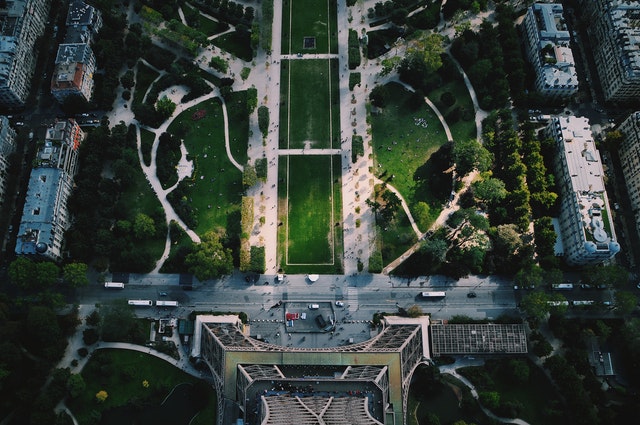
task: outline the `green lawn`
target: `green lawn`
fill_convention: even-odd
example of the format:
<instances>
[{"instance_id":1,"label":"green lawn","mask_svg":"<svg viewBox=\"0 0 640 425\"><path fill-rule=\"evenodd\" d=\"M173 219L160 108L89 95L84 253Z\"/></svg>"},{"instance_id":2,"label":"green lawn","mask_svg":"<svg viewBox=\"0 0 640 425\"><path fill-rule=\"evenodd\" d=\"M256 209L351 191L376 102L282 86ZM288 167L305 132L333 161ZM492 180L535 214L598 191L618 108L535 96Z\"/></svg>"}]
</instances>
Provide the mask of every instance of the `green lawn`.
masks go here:
<instances>
[{"instance_id":1,"label":"green lawn","mask_svg":"<svg viewBox=\"0 0 640 425\"><path fill-rule=\"evenodd\" d=\"M187 200L194 209L198 220L198 225L195 231L200 235L218 228L227 228L229 216L236 214L239 210L243 190L241 172L232 165L227 156L225 146L222 108L219 99L210 99L183 112L169 126L168 131L179 135L186 131L182 137L188 152L195 165L194 175L191 179ZM193 121L192 114L201 109L207 110L206 117L198 121ZM234 122L230 122L230 129L234 126Z\"/></svg>"},{"instance_id":2,"label":"green lawn","mask_svg":"<svg viewBox=\"0 0 640 425\"><path fill-rule=\"evenodd\" d=\"M94 423L90 420L93 411L101 412L116 407L126 405L133 402L144 403L161 404L164 399L175 385L182 383L195 383L197 379L183 372L169 363L148 354L126 350L109 350L97 350L82 371L82 375L86 384L86 391L76 399L67 401L68 406L81 424ZM211 389L208 406L199 413L193 423L202 424L215 422L217 404L215 392ZM102 390L108 392L108 398L102 403L96 403L95 394ZM142 384L145 379L149 385L146 389Z\"/></svg>"},{"instance_id":3,"label":"green lawn","mask_svg":"<svg viewBox=\"0 0 640 425\"><path fill-rule=\"evenodd\" d=\"M387 84L388 94L387 105L371 115L375 170L375 174L399 190L411 208L419 201L427 202L431 208L430 214L433 219L437 217L451 189L451 176L443 172L450 167L441 149L447 142L447 138L435 113L425 104L415 109L410 107L410 93L397 83Z\"/></svg>"},{"instance_id":4,"label":"green lawn","mask_svg":"<svg viewBox=\"0 0 640 425\"><path fill-rule=\"evenodd\" d=\"M226 102L229 125L230 149L235 160L242 165L246 164L248 159L249 123L249 116L247 112L247 91L232 92Z\"/></svg>"},{"instance_id":5,"label":"green lawn","mask_svg":"<svg viewBox=\"0 0 640 425\"><path fill-rule=\"evenodd\" d=\"M251 48L250 39L250 33L243 33L236 31L231 32L215 38L210 42L214 45L246 62L252 62L254 52Z\"/></svg>"},{"instance_id":6,"label":"green lawn","mask_svg":"<svg viewBox=\"0 0 640 425\"><path fill-rule=\"evenodd\" d=\"M339 127L340 123L339 108L338 65L337 60L283 60L281 66L281 91L280 140L279 144L281 149L324 148L339 147Z\"/></svg>"},{"instance_id":7,"label":"green lawn","mask_svg":"<svg viewBox=\"0 0 640 425\"><path fill-rule=\"evenodd\" d=\"M377 233L381 238L382 246L381 250L383 259L383 265L385 266L400 256L417 241L417 237L409 221L404 209L400 208L396 214L395 219L385 228L378 226Z\"/></svg>"},{"instance_id":8,"label":"green lawn","mask_svg":"<svg viewBox=\"0 0 640 425\"><path fill-rule=\"evenodd\" d=\"M151 84L159 75L156 71L145 65L139 61L137 66L136 83L133 90L133 105L141 104L148 89Z\"/></svg>"},{"instance_id":9,"label":"green lawn","mask_svg":"<svg viewBox=\"0 0 640 425\"><path fill-rule=\"evenodd\" d=\"M281 50L283 54L312 53L337 53L337 0L284 0L282 10L282 45ZM304 37L315 37L315 48L304 48Z\"/></svg>"},{"instance_id":10,"label":"green lawn","mask_svg":"<svg viewBox=\"0 0 640 425\"><path fill-rule=\"evenodd\" d=\"M140 128L141 150L142 155L145 165L149 166L151 162L151 156L152 148L155 138L155 133L152 132L143 128Z\"/></svg>"},{"instance_id":11,"label":"green lawn","mask_svg":"<svg viewBox=\"0 0 640 425\"><path fill-rule=\"evenodd\" d=\"M284 182L279 185L279 219L282 224L279 228L279 258L281 266L289 272L310 272L327 273L341 270L342 240L342 228L335 223L341 223L341 187L339 175L341 165L339 156L318 155L308 156L295 156L281 157L279 169L280 182Z\"/></svg>"},{"instance_id":12,"label":"green lawn","mask_svg":"<svg viewBox=\"0 0 640 425\"><path fill-rule=\"evenodd\" d=\"M461 78L447 82L440 87L428 93L429 98L433 101L445 118L452 134L453 140L466 140L476 137L476 129L474 115L474 110L470 95ZM440 96L445 92L450 92L456 100L454 104L449 107L447 107L440 102ZM459 119L453 119L455 111L459 111Z\"/></svg>"}]
</instances>

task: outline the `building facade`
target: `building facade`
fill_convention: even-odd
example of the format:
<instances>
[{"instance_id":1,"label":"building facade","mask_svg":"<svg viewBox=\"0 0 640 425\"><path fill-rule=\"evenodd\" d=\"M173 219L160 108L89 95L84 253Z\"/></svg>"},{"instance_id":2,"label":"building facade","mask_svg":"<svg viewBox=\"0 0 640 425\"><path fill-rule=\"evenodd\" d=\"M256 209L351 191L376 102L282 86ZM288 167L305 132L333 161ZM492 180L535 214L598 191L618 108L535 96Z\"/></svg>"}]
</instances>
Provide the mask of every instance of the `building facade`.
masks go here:
<instances>
[{"instance_id":1,"label":"building facade","mask_svg":"<svg viewBox=\"0 0 640 425\"><path fill-rule=\"evenodd\" d=\"M36 46L37 40L43 35L49 12L50 0L7 0L4 8L0 9L0 105L6 107L19 107L23 106L29 94L32 79L37 61Z\"/></svg>"},{"instance_id":2,"label":"building facade","mask_svg":"<svg viewBox=\"0 0 640 425\"><path fill-rule=\"evenodd\" d=\"M640 110L633 113L619 125L618 130L623 134L624 138L618 149L620 160L628 194L630 200L636 226L636 231L640 232Z\"/></svg>"},{"instance_id":3,"label":"building facade","mask_svg":"<svg viewBox=\"0 0 640 425\"><path fill-rule=\"evenodd\" d=\"M282 423L303 423L308 424L341 423L378 425L405 423L409 386L413 372L419 364L429 358L428 330L429 320L427 316L416 319L386 317L387 324L381 332L370 340L350 345L327 348L282 347L245 336L238 316L197 316L194 330L192 355L202 358L211 370L218 393L219 413L218 423L222 423L226 407L234 403L244 417L245 423L277 424ZM354 416L347 421L347 415Z\"/></svg>"},{"instance_id":4,"label":"building facade","mask_svg":"<svg viewBox=\"0 0 640 425\"><path fill-rule=\"evenodd\" d=\"M73 95L82 97L85 101L89 101L93 92L94 82L93 78L96 70L96 61L95 56L90 46L102 25L101 15L97 9L81 1L73 1L69 7L66 23L66 32L64 42L59 45L50 87L52 94L60 104L68 97Z\"/></svg>"},{"instance_id":5,"label":"building facade","mask_svg":"<svg viewBox=\"0 0 640 425\"><path fill-rule=\"evenodd\" d=\"M592 136L588 119L583 117L565 116L554 116L546 129L546 135L555 141L557 149L555 161L556 181L560 190L561 201L559 223L563 245L562 249L566 262L571 265L591 265L600 263L613 257L620 251L613 224L613 220L603 179L604 173L601 159Z\"/></svg>"},{"instance_id":6,"label":"building facade","mask_svg":"<svg viewBox=\"0 0 640 425\"><path fill-rule=\"evenodd\" d=\"M73 179L77 171L78 163L78 149L85 135L73 118L56 123L47 130L45 140L38 150L30 177L22 217L18 231L15 251L16 255L26 255L58 261L62 258L65 232L69 229L71 222L67 206L67 202L73 188Z\"/></svg>"},{"instance_id":7,"label":"building facade","mask_svg":"<svg viewBox=\"0 0 640 425\"><path fill-rule=\"evenodd\" d=\"M561 4L534 3L528 10L523 21L522 27L524 44L528 60L533 67L536 75L535 85L537 91L547 98L569 98L578 92L578 82L573 54L570 45L570 34L567 28L563 14L563 8Z\"/></svg>"},{"instance_id":8,"label":"building facade","mask_svg":"<svg viewBox=\"0 0 640 425\"><path fill-rule=\"evenodd\" d=\"M582 0L581 5L584 9L584 21L589 22L588 33L597 70L603 91L605 100L616 102L636 102L640 96L640 0Z\"/></svg>"},{"instance_id":9,"label":"building facade","mask_svg":"<svg viewBox=\"0 0 640 425\"><path fill-rule=\"evenodd\" d=\"M16 132L10 125L8 118L5 116L0 116L0 205L4 203L6 192L6 181L9 174L10 162L10 155L15 152L16 148L15 140L16 136Z\"/></svg>"}]
</instances>

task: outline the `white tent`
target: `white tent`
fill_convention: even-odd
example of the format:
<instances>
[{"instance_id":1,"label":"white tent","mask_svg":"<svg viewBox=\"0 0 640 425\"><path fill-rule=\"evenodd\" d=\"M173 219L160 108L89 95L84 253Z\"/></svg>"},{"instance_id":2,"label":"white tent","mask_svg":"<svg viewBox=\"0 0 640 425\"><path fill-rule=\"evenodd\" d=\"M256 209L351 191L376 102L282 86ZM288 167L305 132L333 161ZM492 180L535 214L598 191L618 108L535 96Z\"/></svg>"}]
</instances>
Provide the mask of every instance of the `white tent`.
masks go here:
<instances>
[{"instance_id":1,"label":"white tent","mask_svg":"<svg viewBox=\"0 0 640 425\"><path fill-rule=\"evenodd\" d=\"M308 277L309 281L314 282L318 280L319 279L319 275L317 274L309 274Z\"/></svg>"}]
</instances>

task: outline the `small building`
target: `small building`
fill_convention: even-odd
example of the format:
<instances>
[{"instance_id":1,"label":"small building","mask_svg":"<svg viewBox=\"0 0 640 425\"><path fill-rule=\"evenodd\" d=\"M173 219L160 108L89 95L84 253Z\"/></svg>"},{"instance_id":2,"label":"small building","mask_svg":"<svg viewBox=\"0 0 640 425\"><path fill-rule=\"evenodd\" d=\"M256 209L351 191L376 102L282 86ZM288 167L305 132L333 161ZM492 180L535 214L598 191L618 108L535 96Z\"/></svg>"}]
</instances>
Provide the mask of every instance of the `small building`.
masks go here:
<instances>
[{"instance_id":1,"label":"small building","mask_svg":"<svg viewBox=\"0 0 640 425\"><path fill-rule=\"evenodd\" d=\"M63 103L68 96L80 96L87 102L91 99L94 83L93 76L96 69L96 61L92 50L88 44L75 43L77 44L60 44L58 48L51 84L51 93L58 102Z\"/></svg>"}]
</instances>

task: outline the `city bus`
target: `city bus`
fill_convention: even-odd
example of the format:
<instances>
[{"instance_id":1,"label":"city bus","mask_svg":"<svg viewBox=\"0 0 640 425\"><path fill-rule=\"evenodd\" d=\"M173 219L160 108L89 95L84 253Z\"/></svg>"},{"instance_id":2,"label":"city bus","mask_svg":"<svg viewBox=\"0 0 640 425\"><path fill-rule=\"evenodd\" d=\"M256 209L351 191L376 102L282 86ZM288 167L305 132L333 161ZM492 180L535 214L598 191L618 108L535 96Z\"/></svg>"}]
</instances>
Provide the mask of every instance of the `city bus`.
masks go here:
<instances>
[{"instance_id":1,"label":"city bus","mask_svg":"<svg viewBox=\"0 0 640 425\"><path fill-rule=\"evenodd\" d=\"M134 306L152 306L153 304L154 303L150 300L128 300L128 304Z\"/></svg>"},{"instance_id":2,"label":"city bus","mask_svg":"<svg viewBox=\"0 0 640 425\"><path fill-rule=\"evenodd\" d=\"M104 285L105 288L111 288L124 289L125 285L124 283L120 282L105 282Z\"/></svg>"},{"instance_id":3,"label":"city bus","mask_svg":"<svg viewBox=\"0 0 640 425\"><path fill-rule=\"evenodd\" d=\"M157 301L156 302L156 306L161 307L161 306L170 307L178 307L179 305L178 301L172 301L166 300L168 301L159 300Z\"/></svg>"},{"instance_id":4,"label":"city bus","mask_svg":"<svg viewBox=\"0 0 640 425\"><path fill-rule=\"evenodd\" d=\"M562 283L560 284L555 284L551 285L552 289L555 290L572 290L574 287L574 285L570 283Z\"/></svg>"},{"instance_id":5,"label":"city bus","mask_svg":"<svg viewBox=\"0 0 640 425\"><path fill-rule=\"evenodd\" d=\"M438 298L442 298L446 296L446 293L443 291L432 291L430 292L421 292L421 294L420 294L422 298L431 299Z\"/></svg>"}]
</instances>

